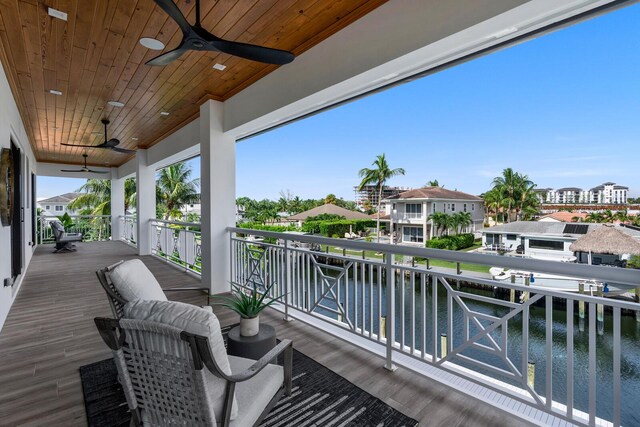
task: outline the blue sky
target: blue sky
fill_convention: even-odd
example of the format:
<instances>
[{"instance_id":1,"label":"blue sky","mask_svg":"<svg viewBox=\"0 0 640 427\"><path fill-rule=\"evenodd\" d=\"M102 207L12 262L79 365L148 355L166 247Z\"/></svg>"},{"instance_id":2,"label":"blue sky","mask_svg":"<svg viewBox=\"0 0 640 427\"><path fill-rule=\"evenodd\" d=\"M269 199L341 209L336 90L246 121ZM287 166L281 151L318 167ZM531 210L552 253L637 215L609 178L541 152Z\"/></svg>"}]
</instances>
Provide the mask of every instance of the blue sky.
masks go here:
<instances>
[{"instance_id":1,"label":"blue sky","mask_svg":"<svg viewBox=\"0 0 640 427\"><path fill-rule=\"evenodd\" d=\"M481 58L442 72L357 101L238 143L237 148L237 195L255 198L277 198L280 191L286 189L304 198L319 198L331 193L349 199L353 199L353 186L358 184L358 170L369 166L378 154L385 153L391 166L405 168L406 175L389 181L393 185L417 187L434 178L448 188L479 194L489 189L492 179L508 166L526 174L540 187L574 186L588 188L611 180L631 187L631 196L640 196L640 172L637 165L640 152L640 35L636 28L640 18L640 4L621 10ZM76 188L82 181L39 178L39 197L62 193ZM199 174L199 165L193 160L195 174Z\"/></svg>"}]
</instances>

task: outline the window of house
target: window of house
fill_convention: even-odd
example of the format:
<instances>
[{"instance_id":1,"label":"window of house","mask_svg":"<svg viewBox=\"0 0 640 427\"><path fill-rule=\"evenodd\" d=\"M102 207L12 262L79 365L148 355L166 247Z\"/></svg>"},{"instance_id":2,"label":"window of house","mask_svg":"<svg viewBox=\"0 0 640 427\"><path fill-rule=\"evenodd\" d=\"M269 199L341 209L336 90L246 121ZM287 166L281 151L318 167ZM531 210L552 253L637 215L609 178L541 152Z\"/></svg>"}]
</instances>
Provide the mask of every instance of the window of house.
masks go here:
<instances>
[{"instance_id":1,"label":"window of house","mask_svg":"<svg viewBox=\"0 0 640 427\"><path fill-rule=\"evenodd\" d=\"M55 207L55 211L58 212L62 212L64 209L65 208L61 205L56 205Z\"/></svg>"},{"instance_id":2,"label":"window of house","mask_svg":"<svg viewBox=\"0 0 640 427\"><path fill-rule=\"evenodd\" d=\"M507 240L517 240L517 235L515 234L507 234L506 237Z\"/></svg>"},{"instance_id":3,"label":"window of house","mask_svg":"<svg viewBox=\"0 0 640 427\"><path fill-rule=\"evenodd\" d=\"M467 212L467 205L465 202L463 205L463 211L466 212Z\"/></svg>"},{"instance_id":4,"label":"window of house","mask_svg":"<svg viewBox=\"0 0 640 427\"><path fill-rule=\"evenodd\" d=\"M474 211L475 209L475 204L471 204L471 210Z\"/></svg>"},{"instance_id":5,"label":"window of house","mask_svg":"<svg viewBox=\"0 0 640 427\"><path fill-rule=\"evenodd\" d=\"M435 213L436 211L436 204L434 201L432 204L432 212Z\"/></svg>"},{"instance_id":6,"label":"window of house","mask_svg":"<svg viewBox=\"0 0 640 427\"><path fill-rule=\"evenodd\" d=\"M413 217L417 217L421 216L422 212L422 204L417 204L413 203L411 204L406 204L405 207L405 211L407 215Z\"/></svg>"},{"instance_id":7,"label":"window of house","mask_svg":"<svg viewBox=\"0 0 640 427\"><path fill-rule=\"evenodd\" d=\"M424 243L423 231L423 227L403 227L403 241L405 242L420 243Z\"/></svg>"},{"instance_id":8,"label":"window of house","mask_svg":"<svg viewBox=\"0 0 640 427\"><path fill-rule=\"evenodd\" d=\"M50 210L51 209L50 205L46 205L45 208L45 210Z\"/></svg>"},{"instance_id":9,"label":"window of house","mask_svg":"<svg viewBox=\"0 0 640 427\"><path fill-rule=\"evenodd\" d=\"M452 205L451 203L451 210L452 212L456 210L456 206L454 202Z\"/></svg>"},{"instance_id":10,"label":"window of house","mask_svg":"<svg viewBox=\"0 0 640 427\"><path fill-rule=\"evenodd\" d=\"M564 242L560 241L552 241L535 239L531 239L529 242L529 247L532 248L537 249L556 250L560 251L564 250Z\"/></svg>"}]
</instances>

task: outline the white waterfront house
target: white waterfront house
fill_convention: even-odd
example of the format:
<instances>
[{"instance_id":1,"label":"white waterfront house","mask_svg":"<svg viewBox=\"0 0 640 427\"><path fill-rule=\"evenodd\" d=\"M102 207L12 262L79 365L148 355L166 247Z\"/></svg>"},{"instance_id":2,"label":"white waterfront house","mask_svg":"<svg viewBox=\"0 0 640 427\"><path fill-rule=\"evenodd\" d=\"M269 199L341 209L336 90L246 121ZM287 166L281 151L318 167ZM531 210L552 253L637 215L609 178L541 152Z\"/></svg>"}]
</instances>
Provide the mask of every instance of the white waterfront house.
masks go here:
<instances>
[{"instance_id":1,"label":"white waterfront house","mask_svg":"<svg viewBox=\"0 0 640 427\"><path fill-rule=\"evenodd\" d=\"M71 192L38 201L36 206L41 209L41 214L47 216L61 216L68 212L69 215L73 215L76 213L73 209L69 209L68 206L72 201L80 195L80 193Z\"/></svg>"},{"instance_id":2,"label":"white waterfront house","mask_svg":"<svg viewBox=\"0 0 640 427\"><path fill-rule=\"evenodd\" d=\"M482 230L482 242L484 247L501 247L508 251L517 252L526 257L540 259L560 261L576 261L576 255L570 249L570 245L581 237L599 227L603 224L593 224L558 222L528 221L517 221ZM599 255L592 260L594 264L611 263L617 256ZM640 231L626 227L619 227L619 229L635 238L640 240ZM586 263L586 259L578 258L578 262Z\"/></svg>"},{"instance_id":3,"label":"white waterfront house","mask_svg":"<svg viewBox=\"0 0 640 427\"><path fill-rule=\"evenodd\" d=\"M484 206L483 199L477 196L458 191L450 190L440 187L427 187L406 191L384 200L385 215L381 220L390 222L390 227L397 243L419 246L423 246L426 241L438 235L438 230L436 230L430 217L433 213L440 212L448 214L454 214L460 212L470 212L472 223L464 232L474 232L482 227L484 219Z\"/></svg>"}]
</instances>

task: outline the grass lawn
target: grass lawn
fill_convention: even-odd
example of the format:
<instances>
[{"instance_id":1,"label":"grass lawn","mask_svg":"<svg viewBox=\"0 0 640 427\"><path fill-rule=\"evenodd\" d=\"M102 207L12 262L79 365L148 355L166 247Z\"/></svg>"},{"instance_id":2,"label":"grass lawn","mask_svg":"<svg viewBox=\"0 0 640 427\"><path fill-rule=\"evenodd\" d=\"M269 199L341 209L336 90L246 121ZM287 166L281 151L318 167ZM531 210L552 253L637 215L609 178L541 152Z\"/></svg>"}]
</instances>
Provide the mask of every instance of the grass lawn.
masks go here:
<instances>
[{"instance_id":1,"label":"grass lawn","mask_svg":"<svg viewBox=\"0 0 640 427\"><path fill-rule=\"evenodd\" d=\"M490 266L474 264L461 263L461 271L469 271L485 273L489 273ZM432 266L456 270L456 262L442 260L430 259L430 265ZM376 259L381 260L383 257L375 252L365 251L365 257L369 259ZM343 250L334 246L328 246L328 252L334 254L343 255L343 254ZM344 253L348 256L355 256L362 257L362 251L346 250ZM481 244L475 244L474 246L461 250L461 252L468 252L481 247ZM396 261L403 261L403 256L396 256ZM416 262L416 265L425 265L425 261ZM325 244L322 248L323 252L327 252L327 247Z\"/></svg>"}]
</instances>

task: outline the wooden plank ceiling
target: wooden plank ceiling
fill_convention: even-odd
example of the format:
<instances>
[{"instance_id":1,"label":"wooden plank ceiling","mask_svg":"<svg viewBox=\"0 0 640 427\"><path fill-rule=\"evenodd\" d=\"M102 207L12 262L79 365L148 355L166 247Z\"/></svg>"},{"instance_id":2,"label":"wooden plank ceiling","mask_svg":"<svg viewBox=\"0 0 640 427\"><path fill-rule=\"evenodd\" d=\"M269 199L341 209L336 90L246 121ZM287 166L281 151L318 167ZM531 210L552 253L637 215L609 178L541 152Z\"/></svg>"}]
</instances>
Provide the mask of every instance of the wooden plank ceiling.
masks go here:
<instances>
[{"instance_id":1,"label":"wooden plank ceiling","mask_svg":"<svg viewBox=\"0 0 640 427\"><path fill-rule=\"evenodd\" d=\"M154 37L165 43L167 51L177 46L182 35L176 24L151 0L0 0L0 57L37 159L48 162L81 164L83 149L61 146L60 142L96 145L104 140L101 118L112 120L108 130L109 138L118 138L123 148L148 148L164 136L197 117L201 100L208 98L224 101L272 71L277 67L221 54L206 52L190 52L166 67L151 67L143 64L161 52L146 49L137 42L142 37ZM288 50L299 55L382 4L385 0L201 0L202 27L222 38ZM107 150L88 149L89 164L119 166L132 157ZM175 0L190 23L195 21L195 0ZM69 14L67 22L48 16L48 6ZM211 69L216 62L227 66L223 72ZM110 100L124 102L123 108L108 106ZM62 95L49 94L49 90L61 91ZM170 112L169 116L160 116L161 111Z\"/></svg>"}]
</instances>

